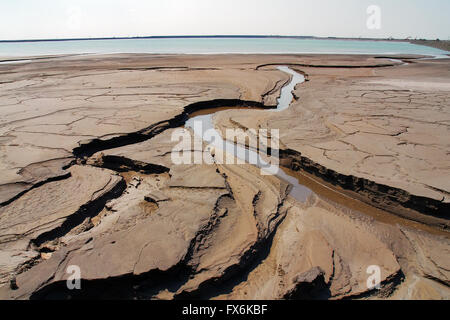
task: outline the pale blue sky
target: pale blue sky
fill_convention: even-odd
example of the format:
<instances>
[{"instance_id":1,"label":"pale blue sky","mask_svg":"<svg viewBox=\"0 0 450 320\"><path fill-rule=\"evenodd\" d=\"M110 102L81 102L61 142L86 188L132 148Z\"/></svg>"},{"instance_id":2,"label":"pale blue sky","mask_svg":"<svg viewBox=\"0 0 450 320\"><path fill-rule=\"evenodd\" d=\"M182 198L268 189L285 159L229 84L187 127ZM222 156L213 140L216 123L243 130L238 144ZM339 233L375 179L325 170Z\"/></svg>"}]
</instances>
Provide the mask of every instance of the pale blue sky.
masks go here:
<instances>
[{"instance_id":1,"label":"pale blue sky","mask_svg":"<svg viewBox=\"0 0 450 320\"><path fill-rule=\"evenodd\" d=\"M254 34L261 35L299 35L353 37L387 37L404 38L409 37L450 39L450 0L269 0L157 0L128 0L0 0L0 39L24 39L127 36L176 35ZM381 30L372 30L367 28L366 23L368 16L366 10L369 5L378 5L381 10Z\"/></svg>"}]
</instances>

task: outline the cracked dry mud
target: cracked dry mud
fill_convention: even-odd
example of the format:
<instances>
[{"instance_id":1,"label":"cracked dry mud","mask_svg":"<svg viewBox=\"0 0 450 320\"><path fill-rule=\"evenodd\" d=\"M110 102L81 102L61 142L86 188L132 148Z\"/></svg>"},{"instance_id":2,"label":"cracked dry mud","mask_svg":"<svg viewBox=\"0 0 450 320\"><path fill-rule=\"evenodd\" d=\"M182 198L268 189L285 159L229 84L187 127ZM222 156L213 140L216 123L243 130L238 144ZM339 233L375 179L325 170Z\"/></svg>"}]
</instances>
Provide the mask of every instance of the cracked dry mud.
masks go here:
<instances>
[{"instance_id":1,"label":"cracked dry mud","mask_svg":"<svg viewBox=\"0 0 450 320\"><path fill-rule=\"evenodd\" d=\"M298 55L262 55L175 56L129 55L50 57L29 63L0 65L0 299L83 298L208 299L422 299L450 299L450 243L448 233L450 178L450 60L420 60L412 56L402 58L406 64L369 56ZM290 195L290 184L275 176L262 176L259 169L253 165L211 164L174 165L170 158L175 143L170 136L196 110L223 107L214 117L216 128L280 128L280 152L283 169L313 191L304 202ZM284 111L256 110L275 106L282 87L289 82L289 76L275 68L282 64L306 75L308 81L295 87L293 103ZM67 267L74 264L81 268L82 290L66 289ZM368 267L377 264L381 271L381 290L367 289Z\"/></svg>"}]
</instances>

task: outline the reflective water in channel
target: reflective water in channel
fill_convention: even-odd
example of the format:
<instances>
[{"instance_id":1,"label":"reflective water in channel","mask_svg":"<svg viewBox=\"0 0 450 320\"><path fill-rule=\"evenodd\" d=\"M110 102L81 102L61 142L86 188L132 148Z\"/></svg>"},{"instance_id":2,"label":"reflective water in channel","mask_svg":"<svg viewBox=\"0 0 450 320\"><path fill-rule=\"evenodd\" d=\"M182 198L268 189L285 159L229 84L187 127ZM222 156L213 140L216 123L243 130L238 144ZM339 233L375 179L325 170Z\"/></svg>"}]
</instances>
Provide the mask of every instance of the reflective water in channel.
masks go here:
<instances>
[{"instance_id":1,"label":"reflective water in channel","mask_svg":"<svg viewBox=\"0 0 450 320\"><path fill-rule=\"evenodd\" d=\"M185 123L185 127L191 128L196 136L200 138L210 146L221 149L227 154L232 157L243 160L248 163L254 164L269 174L274 174L280 178L288 182L293 186L289 194L299 201L304 202L312 191L304 185L300 184L298 178L289 174L281 168L275 167L271 167L266 159L265 154L257 152L256 150L223 139L218 131L214 127L214 122L213 118L216 113L222 111L227 108L222 108L218 111L213 109L209 112L207 111L200 115L196 115L192 117ZM291 76L291 80L281 89L281 93L277 103L277 108L272 110L274 112L283 110L288 108L293 98L292 92L297 84L303 83L305 79L303 75L285 66L279 66L279 70L287 73ZM232 107L228 109L236 109Z\"/></svg>"}]
</instances>

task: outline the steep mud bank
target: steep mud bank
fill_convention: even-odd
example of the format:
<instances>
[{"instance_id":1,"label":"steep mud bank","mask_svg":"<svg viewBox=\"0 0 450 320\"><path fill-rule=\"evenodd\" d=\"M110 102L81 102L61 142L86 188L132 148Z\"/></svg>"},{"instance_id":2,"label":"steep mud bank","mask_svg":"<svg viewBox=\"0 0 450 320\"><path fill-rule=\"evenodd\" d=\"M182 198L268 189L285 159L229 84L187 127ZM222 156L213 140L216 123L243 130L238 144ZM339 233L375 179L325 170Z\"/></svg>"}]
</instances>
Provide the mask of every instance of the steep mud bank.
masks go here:
<instances>
[{"instance_id":1,"label":"steep mud bank","mask_svg":"<svg viewBox=\"0 0 450 320\"><path fill-rule=\"evenodd\" d=\"M70 172L67 172L59 176L49 178L43 181L41 181L31 186L30 188L23 191L19 193L15 196L4 202L0 203L0 207L5 206L20 198L22 196L28 192L32 190L40 187L47 183L66 179L70 177Z\"/></svg>"},{"instance_id":2,"label":"steep mud bank","mask_svg":"<svg viewBox=\"0 0 450 320\"><path fill-rule=\"evenodd\" d=\"M214 100L197 102L186 106L182 113L168 120L159 122L133 133L122 135L105 140L95 139L79 146L73 150L73 154L78 158L83 158L92 156L94 153L105 150L142 142L151 138L170 128L174 128L182 126L189 118L190 114L200 110L225 107L241 107L265 109L271 109L276 107L274 106L267 106L262 103L254 101L249 101L234 99L218 99Z\"/></svg>"},{"instance_id":3,"label":"steep mud bank","mask_svg":"<svg viewBox=\"0 0 450 320\"><path fill-rule=\"evenodd\" d=\"M67 234L88 219L92 218L100 213L104 208L106 203L121 196L127 187L124 179L121 179L113 188L96 199L81 206L76 212L72 214L59 226L51 230L41 234L37 237L31 240L30 242L32 246L40 247L43 244L60 238ZM78 231L82 232L83 230Z\"/></svg>"},{"instance_id":4,"label":"steep mud bank","mask_svg":"<svg viewBox=\"0 0 450 320\"><path fill-rule=\"evenodd\" d=\"M369 204L400 216L409 219L447 230L450 225L449 218L450 204L430 198L413 195L404 190L380 184L370 180L353 176L348 176L327 168L303 156L295 150L279 150L282 165L295 171L303 170L333 185L348 191L350 195ZM78 158L85 159L100 151L143 142L169 129L185 125L188 120L192 122L198 115L207 116L207 120L205 116L201 121L208 121L206 127L211 127L213 114L216 112L228 109L241 108L272 109L280 111L288 107L292 99L296 98L292 92L296 85L306 80L305 78L291 78L291 80L283 84L277 106L267 106L260 102L235 99L220 99L197 102L186 106L182 113L166 121L159 122L136 132L111 138L106 140L96 139L81 145L73 150L73 154ZM119 171L125 168L133 168L135 164L129 164L129 160L110 157L102 159L104 167ZM358 65L334 65L330 66L320 65L286 64L291 66L342 68L369 68L390 67L396 64ZM297 179L285 173L280 171L281 178L286 180L293 184L298 185ZM286 67L278 67L281 71L290 73L292 77L297 77L298 73L293 71ZM148 164L150 171L159 170L165 170ZM257 69L269 66L279 66L279 64L265 64L257 67ZM145 170L145 164L141 164L140 170ZM299 194L304 195L303 187Z\"/></svg>"},{"instance_id":5,"label":"steep mud bank","mask_svg":"<svg viewBox=\"0 0 450 320\"><path fill-rule=\"evenodd\" d=\"M450 204L428 198L413 195L403 190L380 184L374 182L363 178L345 175L330 169L326 168L303 156L298 152L294 150L280 150L280 156L283 165L294 171L299 171L303 170L320 178L336 187L349 191L350 195L367 203L376 207L409 219L447 230L450 226L449 218L450 210Z\"/></svg>"},{"instance_id":6,"label":"steep mud bank","mask_svg":"<svg viewBox=\"0 0 450 320\"><path fill-rule=\"evenodd\" d=\"M102 140L97 138L74 149L76 162L66 168L96 171L90 179L80 174L80 180L96 181L95 175L106 170L111 177L124 178L102 196L81 201L67 215L66 221L30 237L30 247L25 252L36 250L40 257L31 259L11 282L10 290L0 287L0 297L41 299L80 298L174 299L219 298L225 296L238 299L255 298L263 299L370 298L382 294L389 295L401 285L405 277L411 280L409 264L424 263L417 269L428 279L447 285L445 255L446 239L431 239L429 247L424 246L422 238L415 239L416 230L397 223L378 223L357 206L366 204L352 199L360 199L385 216L400 218L373 207L379 207L391 212L404 208L409 219L414 211L397 203L411 203L410 195L351 176L344 176L320 166L293 150L279 150L282 170L278 176L261 176L258 167L250 165L209 165L175 166L169 158L174 144L170 142L171 131L200 115L208 117L208 126L215 128L211 116L220 110L244 108L269 109L262 93L263 103L237 99L210 100L187 105L181 114L133 133ZM368 291L365 286L367 261L383 266L383 292ZM296 83L282 80L259 91L274 96L281 88L281 99L287 108L297 98L292 91ZM340 200L336 206L324 195L298 178L298 172L306 172L328 187ZM82 268L82 291L70 291L66 288L65 267L74 264ZM84 188L76 185L57 198L73 198L73 193ZM95 197L105 186L92 187L92 193ZM357 205L347 207L345 198L351 198ZM56 188L42 194L42 200L55 192ZM409 246L417 246L417 255L410 253ZM442 228L446 228L434 220L428 224ZM431 257L421 256L422 247ZM409 237L399 239L400 230ZM441 218L428 214L432 220ZM430 248L437 248L435 256ZM40 208L30 203L29 208ZM10 255L17 256L12 248ZM145 126L143 121L137 128Z\"/></svg>"}]
</instances>

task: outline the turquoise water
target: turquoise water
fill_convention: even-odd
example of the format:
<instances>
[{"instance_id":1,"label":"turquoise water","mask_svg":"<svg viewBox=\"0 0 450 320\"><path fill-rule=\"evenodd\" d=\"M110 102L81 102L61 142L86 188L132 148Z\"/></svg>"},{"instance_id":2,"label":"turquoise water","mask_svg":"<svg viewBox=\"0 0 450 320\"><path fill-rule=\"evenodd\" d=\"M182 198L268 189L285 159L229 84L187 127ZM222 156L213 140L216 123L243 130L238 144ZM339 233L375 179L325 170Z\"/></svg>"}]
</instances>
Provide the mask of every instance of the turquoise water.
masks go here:
<instances>
[{"instance_id":1,"label":"turquoise water","mask_svg":"<svg viewBox=\"0 0 450 320\"><path fill-rule=\"evenodd\" d=\"M429 47L416 45L405 42L377 41L336 40L326 39L303 39L281 38L152 38L148 39L121 39L56 41L0 43L0 56L4 57L11 56L24 56L66 54L75 54L132 53L181 54L243 53L327 53L350 54L413 54L441 56L449 52Z\"/></svg>"}]
</instances>

